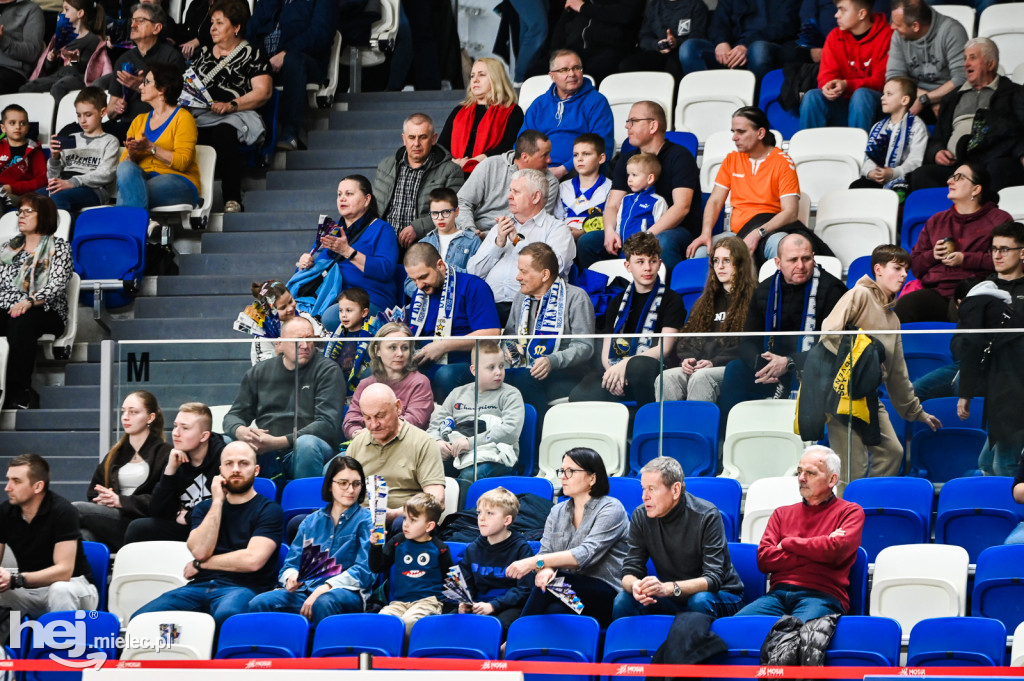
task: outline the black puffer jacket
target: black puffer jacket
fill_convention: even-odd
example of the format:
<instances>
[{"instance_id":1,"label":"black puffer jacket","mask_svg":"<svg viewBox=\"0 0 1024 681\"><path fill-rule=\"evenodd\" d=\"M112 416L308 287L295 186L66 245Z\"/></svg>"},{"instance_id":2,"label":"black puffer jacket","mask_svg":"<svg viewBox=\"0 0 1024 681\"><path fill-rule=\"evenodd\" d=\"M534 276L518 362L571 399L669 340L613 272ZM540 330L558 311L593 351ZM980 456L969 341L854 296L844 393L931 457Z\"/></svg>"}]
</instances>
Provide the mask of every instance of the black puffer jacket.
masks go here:
<instances>
[{"instance_id":1,"label":"black puffer jacket","mask_svg":"<svg viewBox=\"0 0 1024 681\"><path fill-rule=\"evenodd\" d=\"M791 616L784 616L773 626L762 645L760 660L762 665L785 666L824 666L825 654L831 642L840 615L832 614L804 622L798 618Z\"/></svg>"}]
</instances>

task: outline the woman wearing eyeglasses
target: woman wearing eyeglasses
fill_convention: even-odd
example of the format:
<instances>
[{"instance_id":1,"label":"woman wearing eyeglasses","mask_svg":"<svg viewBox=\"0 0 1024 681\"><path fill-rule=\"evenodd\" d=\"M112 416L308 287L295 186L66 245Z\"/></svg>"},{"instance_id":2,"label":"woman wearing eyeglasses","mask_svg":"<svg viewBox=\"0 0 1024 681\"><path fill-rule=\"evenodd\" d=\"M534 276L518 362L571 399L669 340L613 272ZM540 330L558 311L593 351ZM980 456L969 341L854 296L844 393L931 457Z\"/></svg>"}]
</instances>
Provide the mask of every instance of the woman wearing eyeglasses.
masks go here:
<instances>
[{"instance_id":1,"label":"woman wearing eyeglasses","mask_svg":"<svg viewBox=\"0 0 1024 681\"><path fill-rule=\"evenodd\" d=\"M5 336L9 345L6 386L3 397L3 408L24 409L38 407L38 396L30 387L35 364L36 344L42 334L59 336L63 333L67 319L68 304L66 290L72 271L72 262L69 245L64 239L55 236L58 224L57 208L51 199L35 193L22 195L17 213L19 234L0 246L0 335Z\"/></svg>"},{"instance_id":2,"label":"woman wearing eyeglasses","mask_svg":"<svg viewBox=\"0 0 1024 681\"><path fill-rule=\"evenodd\" d=\"M505 575L517 580L530 572L535 572L535 585L522 611L522 616L542 614L566 614L574 611L546 590L548 583L556 577L561 577L572 587L583 606L582 614L593 617L605 628L611 621L614 598L621 589L622 562L627 552L628 515L619 500L609 496L609 482L604 462L595 450L581 447L569 450L562 459L562 467L557 472L561 481L563 494L569 498L552 509L546 521L539 554L513 563L506 568Z\"/></svg>"},{"instance_id":3,"label":"woman wearing eyeglasses","mask_svg":"<svg viewBox=\"0 0 1024 681\"><path fill-rule=\"evenodd\" d=\"M989 173L981 164L970 162L959 166L947 182L948 197L953 203L952 207L929 218L914 245L911 254L911 268L922 288L900 296L894 309L901 322L956 321L957 317L952 297L958 283L967 278L983 279L994 271L990 252L992 228L1000 224L1013 221L1013 216L997 207L998 194L990 188L991 180Z\"/></svg>"},{"instance_id":4,"label":"woman wearing eyeglasses","mask_svg":"<svg viewBox=\"0 0 1024 681\"><path fill-rule=\"evenodd\" d=\"M279 576L280 586L275 590L258 595L249 604L250 612L285 612L298 613L310 620L313 627L326 617L337 614L362 612L375 577L369 570L367 564L372 518L369 510L361 505L366 496L364 471L359 461L347 456L338 456L331 461L324 476L322 497L326 505L304 518L290 546ZM302 571L304 546L307 539L326 552L342 570L337 574L306 578Z\"/></svg>"}]
</instances>

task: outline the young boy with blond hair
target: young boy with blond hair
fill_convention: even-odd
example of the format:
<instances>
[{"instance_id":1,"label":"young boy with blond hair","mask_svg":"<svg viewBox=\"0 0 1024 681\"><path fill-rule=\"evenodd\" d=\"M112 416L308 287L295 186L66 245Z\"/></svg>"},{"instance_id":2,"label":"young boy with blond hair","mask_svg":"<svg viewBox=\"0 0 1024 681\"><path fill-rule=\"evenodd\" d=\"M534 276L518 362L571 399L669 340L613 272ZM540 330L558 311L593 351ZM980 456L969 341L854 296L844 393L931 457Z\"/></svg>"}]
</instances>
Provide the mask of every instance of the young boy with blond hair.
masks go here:
<instances>
[{"instance_id":1,"label":"young boy with blond hair","mask_svg":"<svg viewBox=\"0 0 1024 681\"><path fill-rule=\"evenodd\" d=\"M627 184L631 192L623 198L619 208L617 222L620 238L623 243L635 233L647 231L667 210L667 201L655 192L655 185L661 173L661 165L656 155L647 153L637 153L627 161Z\"/></svg>"},{"instance_id":2,"label":"young boy with blond hair","mask_svg":"<svg viewBox=\"0 0 1024 681\"><path fill-rule=\"evenodd\" d=\"M903 76L897 76L886 80L881 97L881 109L887 116L870 128L864 162L861 166L861 178L852 184L850 188L887 188L906 193L908 187L907 176L922 165L929 138L927 127L921 119L911 114L909 110L916 97L917 85L913 79Z\"/></svg>"}]
</instances>

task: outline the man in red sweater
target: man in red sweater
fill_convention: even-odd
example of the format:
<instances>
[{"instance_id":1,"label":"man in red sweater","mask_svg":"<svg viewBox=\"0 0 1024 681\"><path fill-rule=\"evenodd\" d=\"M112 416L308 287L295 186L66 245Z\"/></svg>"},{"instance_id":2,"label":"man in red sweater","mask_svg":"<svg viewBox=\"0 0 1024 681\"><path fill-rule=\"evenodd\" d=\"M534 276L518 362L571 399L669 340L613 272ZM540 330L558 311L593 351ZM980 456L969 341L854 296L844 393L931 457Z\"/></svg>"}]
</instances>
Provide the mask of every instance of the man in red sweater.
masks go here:
<instances>
[{"instance_id":1,"label":"man in red sweater","mask_svg":"<svg viewBox=\"0 0 1024 681\"><path fill-rule=\"evenodd\" d=\"M855 561L864 523L864 513L860 505L837 498L833 490L839 478L841 460L830 448L814 444L805 450L798 467L798 483L803 502L777 508L771 516L758 548L758 568L770 575L771 591L739 611L736 616L759 615L783 616L792 615L806 621L831 614L844 614L849 608L849 572Z\"/></svg>"},{"instance_id":2,"label":"man in red sweater","mask_svg":"<svg viewBox=\"0 0 1024 681\"><path fill-rule=\"evenodd\" d=\"M872 0L836 0L836 27L828 35L822 52L818 78L819 89L807 92L801 101L800 112L802 129L830 126L860 127L868 132L879 116L880 95L884 85L892 32L884 14L872 14Z\"/></svg>"}]
</instances>

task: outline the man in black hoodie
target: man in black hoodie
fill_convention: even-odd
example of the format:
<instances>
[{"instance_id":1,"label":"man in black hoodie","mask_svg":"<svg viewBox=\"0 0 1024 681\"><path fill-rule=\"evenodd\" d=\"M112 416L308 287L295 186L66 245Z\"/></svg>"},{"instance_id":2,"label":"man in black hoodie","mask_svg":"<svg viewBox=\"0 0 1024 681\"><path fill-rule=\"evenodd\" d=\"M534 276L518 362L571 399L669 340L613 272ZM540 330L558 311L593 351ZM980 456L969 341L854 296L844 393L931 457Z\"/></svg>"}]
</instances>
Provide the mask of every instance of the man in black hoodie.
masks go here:
<instances>
[{"instance_id":1,"label":"man in black hoodie","mask_svg":"<svg viewBox=\"0 0 1024 681\"><path fill-rule=\"evenodd\" d=\"M193 508L200 502L211 497L210 484L219 471L220 455L225 446L222 435L212 432L212 413L207 405L197 402L182 404L173 424L172 439L174 445L165 468L153 491L149 509L150 517L136 519L129 526L125 535L125 544L140 541L186 541L191 528L190 516Z\"/></svg>"}]
</instances>

